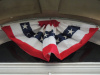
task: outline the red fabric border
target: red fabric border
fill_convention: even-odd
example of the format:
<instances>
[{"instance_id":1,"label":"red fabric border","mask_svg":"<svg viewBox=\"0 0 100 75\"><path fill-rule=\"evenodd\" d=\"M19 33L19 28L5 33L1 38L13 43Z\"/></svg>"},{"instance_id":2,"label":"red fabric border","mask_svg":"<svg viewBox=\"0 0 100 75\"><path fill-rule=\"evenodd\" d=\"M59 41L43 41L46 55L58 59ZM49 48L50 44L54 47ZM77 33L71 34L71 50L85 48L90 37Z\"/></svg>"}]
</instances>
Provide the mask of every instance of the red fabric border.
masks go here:
<instances>
[{"instance_id":1,"label":"red fabric border","mask_svg":"<svg viewBox=\"0 0 100 75\"><path fill-rule=\"evenodd\" d=\"M61 58L56 45L54 44L50 44L44 48L43 49L43 53L44 57L48 60L50 60L50 56L47 55L50 53L56 54L55 55L56 57L60 59L61 59Z\"/></svg>"}]
</instances>

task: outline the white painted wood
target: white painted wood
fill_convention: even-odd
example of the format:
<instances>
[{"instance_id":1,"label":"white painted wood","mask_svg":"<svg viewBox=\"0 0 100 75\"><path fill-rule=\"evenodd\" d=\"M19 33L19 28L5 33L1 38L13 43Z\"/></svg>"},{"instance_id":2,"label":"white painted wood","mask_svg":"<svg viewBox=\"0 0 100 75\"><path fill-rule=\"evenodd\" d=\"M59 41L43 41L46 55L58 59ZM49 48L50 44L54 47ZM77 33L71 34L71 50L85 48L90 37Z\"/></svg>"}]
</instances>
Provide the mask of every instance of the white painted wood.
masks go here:
<instances>
[{"instance_id":1,"label":"white painted wood","mask_svg":"<svg viewBox=\"0 0 100 75\"><path fill-rule=\"evenodd\" d=\"M32 75L37 74L44 74L44 75L48 74L49 75L51 72L51 75L56 74L62 74L60 75L65 74L73 74L71 75L76 74L92 74L97 75L95 74L100 74L100 63L95 62L93 63L89 63L91 62L85 63L86 62L82 63L0 63L0 74L34 74Z\"/></svg>"},{"instance_id":2,"label":"white painted wood","mask_svg":"<svg viewBox=\"0 0 100 75\"><path fill-rule=\"evenodd\" d=\"M1 75L49 75L47 74L0 74ZM51 74L54 75L100 75L100 74Z\"/></svg>"},{"instance_id":3,"label":"white painted wood","mask_svg":"<svg viewBox=\"0 0 100 75\"><path fill-rule=\"evenodd\" d=\"M50 73L49 71L49 75L53 75Z\"/></svg>"},{"instance_id":4,"label":"white painted wood","mask_svg":"<svg viewBox=\"0 0 100 75\"><path fill-rule=\"evenodd\" d=\"M49 75L47 74L0 74L1 75Z\"/></svg>"}]
</instances>

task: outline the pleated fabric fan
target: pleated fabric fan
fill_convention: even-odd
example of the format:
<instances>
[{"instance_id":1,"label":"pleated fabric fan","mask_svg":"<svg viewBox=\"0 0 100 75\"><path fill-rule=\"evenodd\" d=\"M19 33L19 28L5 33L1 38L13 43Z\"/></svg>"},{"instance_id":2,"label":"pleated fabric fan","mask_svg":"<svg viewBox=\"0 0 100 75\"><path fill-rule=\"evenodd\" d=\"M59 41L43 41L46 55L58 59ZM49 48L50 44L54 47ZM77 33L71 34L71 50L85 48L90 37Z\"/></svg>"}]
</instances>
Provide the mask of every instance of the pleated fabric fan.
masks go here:
<instances>
[{"instance_id":1,"label":"pleated fabric fan","mask_svg":"<svg viewBox=\"0 0 100 75\"><path fill-rule=\"evenodd\" d=\"M10 25L6 26L3 26L2 29L12 41L13 41L22 49L27 53L32 56L40 58L46 61L49 61L50 59L51 52L52 53L58 58L61 60L62 60L66 57L70 55L70 54L74 52L84 45L93 35L98 29L95 25L92 25L84 23L80 25L79 25L80 23L76 24L78 23L73 23L73 21L67 20L63 20L57 19L59 20L55 19L57 20L34 20L23 22L18 23L14 23Z\"/></svg>"}]
</instances>

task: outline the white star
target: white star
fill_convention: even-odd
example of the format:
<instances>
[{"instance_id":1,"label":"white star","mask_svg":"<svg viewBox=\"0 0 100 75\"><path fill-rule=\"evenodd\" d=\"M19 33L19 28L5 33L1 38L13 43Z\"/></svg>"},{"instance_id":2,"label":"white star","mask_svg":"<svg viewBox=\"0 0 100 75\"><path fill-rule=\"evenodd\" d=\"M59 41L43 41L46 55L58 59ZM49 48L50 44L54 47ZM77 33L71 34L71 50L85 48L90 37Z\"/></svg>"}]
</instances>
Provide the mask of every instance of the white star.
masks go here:
<instances>
[{"instance_id":1,"label":"white star","mask_svg":"<svg viewBox=\"0 0 100 75\"><path fill-rule=\"evenodd\" d=\"M57 43L60 42L59 39L59 37L56 41Z\"/></svg>"},{"instance_id":2,"label":"white star","mask_svg":"<svg viewBox=\"0 0 100 75\"><path fill-rule=\"evenodd\" d=\"M34 36L34 37L38 35L37 32Z\"/></svg>"},{"instance_id":3,"label":"white star","mask_svg":"<svg viewBox=\"0 0 100 75\"><path fill-rule=\"evenodd\" d=\"M23 29L27 29L27 26L29 25L24 24L23 27Z\"/></svg>"},{"instance_id":4,"label":"white star","mask_svg":"<svg viewBox=\"0 0 100 75\"><path fill-rule=\"evenodd\" d=\"M62 36L66 39L67 39L67 36Z\"/></svg>"},{"instance_id":5,"label":"white star","mask_svg":"<svg viewBox=\"0 0 100 75\"><path fill-rule=\"evenodd\" d=\"M47 37L48 33L47 35L46 32L44 36Z\"/></svg>"},{"instance_id":6,"label":"white star","mask_svg":"<svg viewBox=\"0 0 100 75\"><path fill-rule=\"evenodd\" d=\"M40 40L43 41L43 40L42 36Z\"/></svg>"},{"instance_id":7,"label":"white star","mask_svg":"<svg viewBox=\"0 0 100 75\"><path fill-rule=\"evenodd\" d=\"M74 31L71 30L73 29L69 30L68 29L69 33L67 34L71 34L71 36Z\"/></svg>"}]
</instances>

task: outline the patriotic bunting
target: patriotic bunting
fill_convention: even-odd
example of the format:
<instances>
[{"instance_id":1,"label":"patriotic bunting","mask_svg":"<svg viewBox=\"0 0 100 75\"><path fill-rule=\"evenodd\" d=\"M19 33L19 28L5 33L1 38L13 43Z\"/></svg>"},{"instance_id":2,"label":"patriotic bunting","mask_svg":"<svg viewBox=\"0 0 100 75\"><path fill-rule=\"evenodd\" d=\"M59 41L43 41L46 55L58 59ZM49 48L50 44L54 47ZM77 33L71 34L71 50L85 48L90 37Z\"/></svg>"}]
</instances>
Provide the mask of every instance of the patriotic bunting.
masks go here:
<instances>
[{"instance_id":1,"label":"patriotic bunting","mask_svg":"<svg viewBox=\"0 0 100 75\"><path fill-rule=\"evenodd\" d=\"M2 29L12 41L14 41L19 47L32 56L40 58L44 60L48 61L50 60L50 56L52 52L58 59L62 60L66 57L70 55L70 54L74 52L84 45L93 35L98 29L95 25L86 24L78 25L74 24L76 25L70 23L70 24L66 22L64 22L60 20L47 20L43 21L39 21L33 22L35 21L28 22L18 23L11 25L2 27Z\"/></svg>"}]
</instances>

